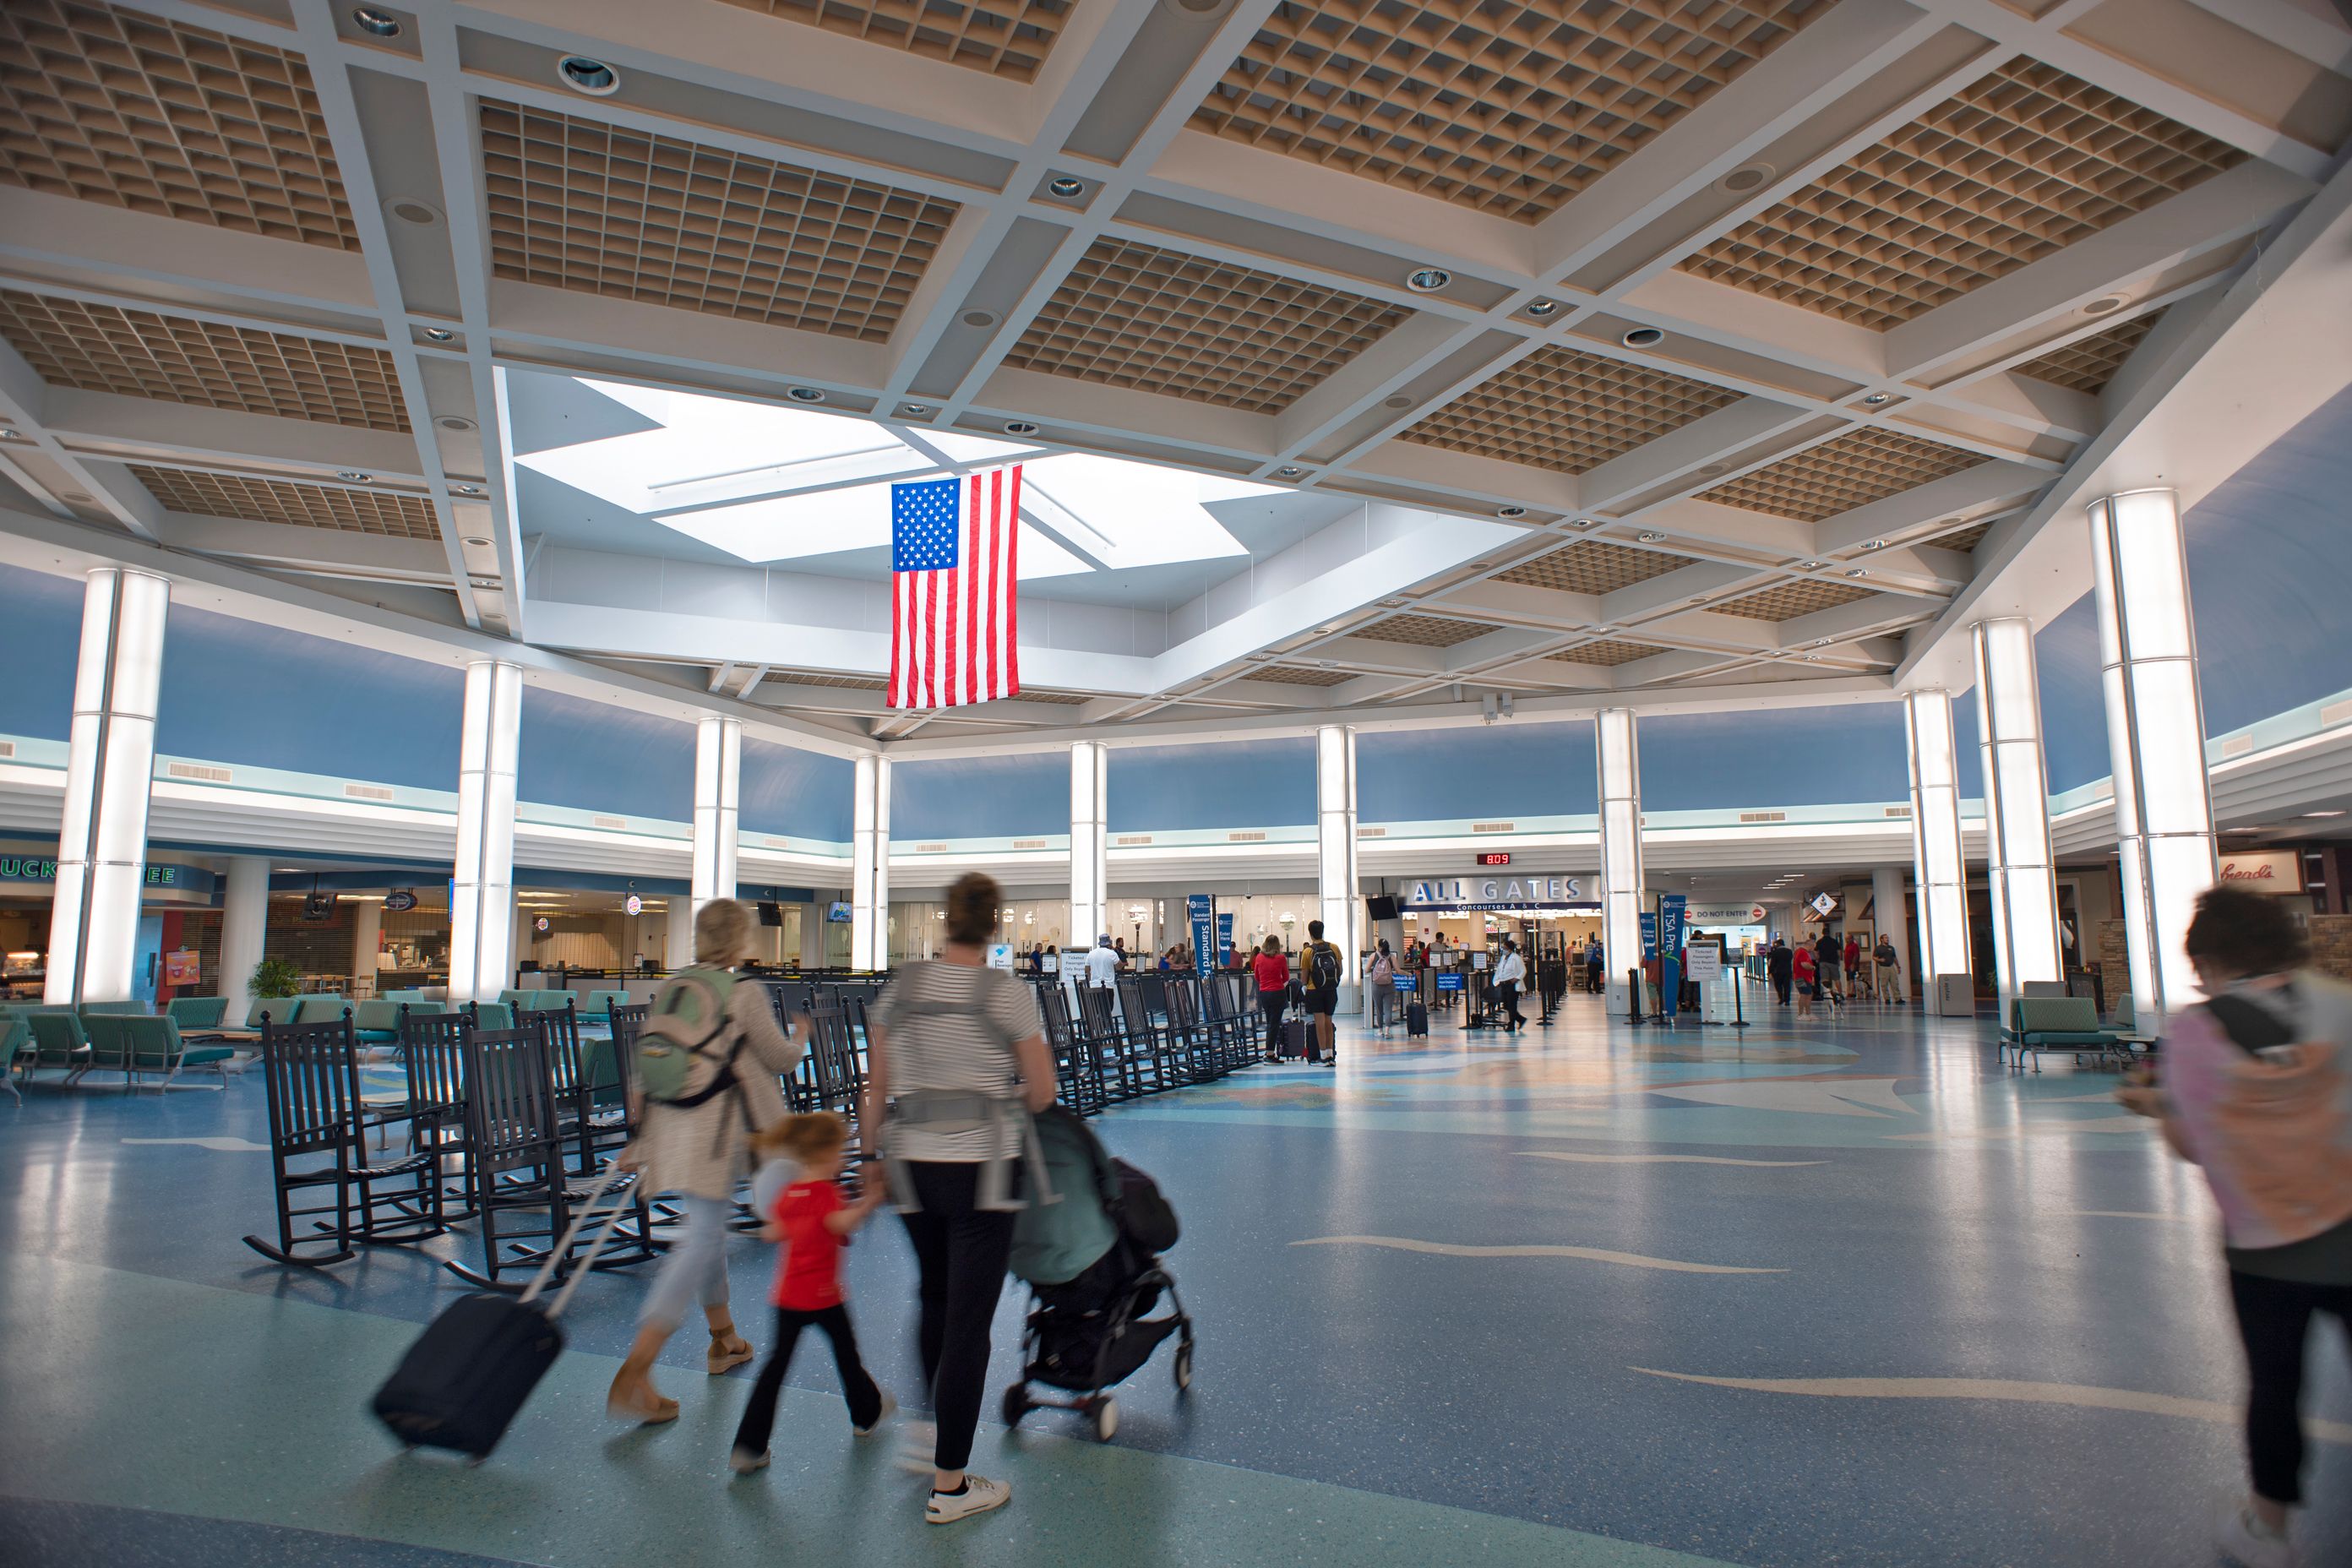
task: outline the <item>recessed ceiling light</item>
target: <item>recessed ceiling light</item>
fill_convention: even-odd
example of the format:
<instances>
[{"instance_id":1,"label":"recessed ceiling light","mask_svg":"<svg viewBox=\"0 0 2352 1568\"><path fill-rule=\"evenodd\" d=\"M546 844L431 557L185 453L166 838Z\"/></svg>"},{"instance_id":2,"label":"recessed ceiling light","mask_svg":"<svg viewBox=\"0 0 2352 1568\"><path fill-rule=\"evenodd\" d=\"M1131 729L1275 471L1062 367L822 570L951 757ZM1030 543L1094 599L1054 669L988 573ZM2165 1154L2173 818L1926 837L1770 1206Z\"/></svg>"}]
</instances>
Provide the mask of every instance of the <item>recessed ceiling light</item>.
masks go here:
<instances>
[{"instance_id":1,"label":"recessed ceiling light","mask_svg":"<svg viewBox=\"0 0 2352 1568\"><path fill-rule=\"evenodd\" d=\"M460 416L446 416L436 418L436 426L454 432L465 432L473 430L476 426L472 420Z\"/></svg>"},{"instance_id":2,"label":"recessed ceiling light","mask_svg":"<svg viewBox=\"0 0 2352 1568\"><path fill-rule=\"evenodd\" d=\"M907 416L925 416L931 411L927 405L917 403L902 404L901 414Z\"/></svg>"},{"instance_id":3,"label":"recessed ceiling light","mask_svg":"<svg viewBox=\"0 0 2352 1568\"><path fill-rule=\"evenodd\" d=\"M424 336L430 342L446 343L454 341L457 335L456 331L448 328L435 327L424 329Z\"/></svg>"},{"instance_id":4,"label":"recessed ceiling light","mask_svg":"<svg viewBox=\"0 0 2352 1568\"><path fill-rule=\"evenodd\" d=\"M1880 406L1890 401L1892 395L1885 392L1874 392L1865 395L1862 400L1866 405Z\"/></svg>"},{"instance_id":5,"label":"recessed ceiling light","mask_svg":"<svg viewBox=\"0 0 2352 1568\"><path fill-rule=\"evenodd\" d=\"M497 584L497 579L472 579L472 585L478 588L495 588Z\"/></svg>"},{"instance_id":6,"label":"recessed ceiling light","mask_svg":"<svg viewBox=\"0 0 2352 1568\"><path fill-rule=\"evenodd\" d=\"M1527 509L1522 506L1512 505L1497 508L1496 517L1507 519L1514 519L1525 517Z\"/></svg>"},{"instance_id":7,"label":"recessed ceiling light","mask_svg":"<svg viewBox=\"0 0 2352 1568\"><path fill-rule=\"evenodd\" d=\"M960 319L963 325L977 329L987 329L996 325L1000 318L996 312L983 309L974 309L962 313Z\"/></svg>"},{"instance_id":8,"label":"recessed ceiling light","mask_svg":"<svg viewBox=\"0 0 2352 1568\"><path fill-rule=\"evenodd\" d=\"M1868 574L1866 570L1860 568L1851 568L1846 571L1844 574L1848 579L1858 579L1866 578Z\"/></svg>"},{"instance_id":9,"label":"recessed ceiling light","mask_svg":"<svg viewBox=\"0 0 2352 1568\"><path fill-rule=\"evenodd\" d=\"M373 476L367 472L353 470L340 470L336 477L341 480L353 483L373 483Z\"/></svg>"},{"instance_id":10,"label":"recessed ceiling light","mask_svg":"<svg viewBox=\"0 0 2352 1568\"><path fill-rule=\"evenodd\" d=\"M1015 420L1005 423L1003 429L1008 434L1024 437L1035 435L1040 427L1035 423L1023 420Z\"/></svg>"},{"instance_id":11,"label":"recessed ceiling light","mask_svg":"<svg viewBox=\"0 0 2352 1568\"><path fill-rule=\"evenodd\" d=\"M1336 668L1336 661L1325 659L1317 661L1318 668Z\"/></svg>"},{"instance_id":12,"label":"recessed ceiling light","mask_svg":"<svg viewBox=\"0 0 2352 1568\"><path fill-rule=\"evenodd\" d=\"M462 541L467 546L478 548L490 548L492 542L488 538L468 536Z\"/></svg>"},{"instance_id":13,"label":"recessed ceiling light","mask_svg":"<svg viewBox=\"0 0 2352 1568\"><path fill-rule=\"evenodd\" d=\"M397 18L383 11L368 7L359 7L352 13L352 21L362 31L377 37L391 37L398 36L402 30L402 24Z\"/></svg>"},{"instance_id":14,"label":"recessed ceiling light","mask_svg":"<svg viewBox=\"0 0 2352 1568\"><path fill-rule=\"evenodd\" d=\"M1640 541L1645 542L1656 542L1664 540L1667 537L1664 532L1657 531L1645 531L1637 535Z\"/></svg>"},{"instance_id":15,"label":"recessed ceiling light","mask_svg":"<svg viewBox=\"0 0 2352 1568\"><path fill-rule=\"evenodd\" d=\"M1702 467L1696 471L1700 477L1716 477L1728 471L1728 464L1712 463Z\"/></svg>"},{"instance_id":16,"label":"recessed ceiling light","mask_svg":"<svg viewBox=\"0 0 2352 1568\"><path fill-rule=\"evenodd\" d=\"M0 428L0 440L10 441L20 440L24 438L20 432L13 428Z\"/></svg>"},{"instance_id":17,"label":"recessed ceiling light","mask_svg":"<svg viewBox=\"0 0 2352 1568\"><path fill-rule=\"evenodd\" d=\"M573 89L591 96L610 96L617 90L620 79L617 70L603 61L579 55L565 55L557 61L558 78Z\"/></svg>"},{"instance_id":18,"label":"recessed ceiling light","mask_svg":"<svg viewBox=\"0 0 2352 1568\"><path fill-rule=\"evenodd\" d=\"M1723 175L1717 183L1717 188L1730 194L1745 194L1759 189L1769 180L1776 171L1771 164L1759 162L1738 167Z\"/></svg>"},{"instance_id":19,"label":"recessed ceiling light","mask_svg":"<svg viewBox=\"0 0 2352 1568\"><path fill-rule=\"evenodd\" d=\"M1639 348L1653 346L1662 342L1665 335L1663 330L1654 327L1638 327L1624 332L1621 341L1624 346Z\"/></svg>"},{"instance_id":20,"label":"recessed ceiling light","mask_svg":"<svg viewBox=\"0 0 2352 1568\"><path fill-rule=\"evenodd\" d=\"M1819 560L1808 560L1801 563L1801 568L1804 570L1817 570L1822 567L1824 563Z\"/></svg>"},{"instance_id":21,"label":"recessed ceiling light","mask_svg":"<svg viewBox=\"0 0 2352 1568\"><path fill-rule=\"evenodd\" d=\"M786 395L793 401L804 404L817 404L824 401L826 395L823 389L807 386L794 386L788 389Z\"/></svg>"},{"instance_id":22,"label":"recessed ceiling light","mask_svg":"<svg viewBox=\"0 0 2352 1568\"><path fill-rule=\"evenodd\" d=\"M1393 409L1401 409L1412 406L1413 400L1409 395L1396 395L1385 399L1385 406Z\"/></svg>"},{"instance_id":23,"label":"recessed ceiling light","mask_svg":"<svg viewBox=\"0 0 2352 1568\"><path fill-rule=\"evenodd\" d=\"M1284 478L1297 478L1303 472L1303 468L1297 465L1286 465L1277 469L1277 476Z\"/></svg>"},{"instance_id":24,"label":"recessed ceiling light","mask_svg":"<svg viewBox=\"0 0 2352 1568\"><path fill-rule=\"evenodd\" d=\"M459 483L452 487L454 492L459 496L478 498L485 492L480 485L467 483Z\"/></svg>"},{"instance_id":25,"label":"recessed ceiling light","mask_svg":"<svg viewBox=\"0 0 2352 1568\"><path fill-rule=\"evenodd\" d=\"M1887 542L1883 539L1874 539L1864 542L1863 550L1874 552L1882 550L1886 547Z\"/></svg>"},{"instance_id":26,"label":"recessed ceiling light","mask_svg":"<svg viewBox=\"0 0 2352 1568\"><path fill-rule=\"evenodd\" d=\"M1687 602L1693 605L1702 605L1708 602L1708 595L1702 595L1691 597Z\"/></svg>"},{"instance_id":27,"label":"recessed ceiling light","mask_svg":"<svg viewBox=\"0 0 2352 1568\"><path fill-rule=\"evenodd\" d=\"M2111 295L2091 301L2082 308L2084 313L2095 315L2107 314L2122 308L2127 301L2123 295Z\"/></svg>"},{"instance_id":28,"label":"recessed ceiling light","mask_svg":"<svg viewBox=\"0 0 2352 1568\"><path fill-rule=\"evenodd\" d=\"M1597 520L1587 517L1573 519L1570 525L1578 529L1588 529L1596 526Z\"/></svg>"},{"instance_id":29,"label":"recessed ceiling light","mask_svg":"<svg viewBox=\"0 0 2352 1568\"><path fill-rule=\"evenodd\" d=\"M1560 307L1559 301L1548 299L1538 299L1528 303L1524 309L1527 315L1538 319L1548 318L1557 313Z\"/></svg>"},{"instance_id":30,"label":"recessed ceiling light","mask_svg":"<svg viewBox=\"0 0 2352 1568\"><path fill-rule=\"evenodd\" d=\"M1061 176L1051 181L1048 189L1051 195L1063 199L1074 199L1085 194L1086 185L1082 180L1069 176Z\"/></svg>"},{"instance_id":31,"label":"recessed ceiling light","mask_svg":"<svg viewBox=\"0 0 2352 1568\"><path fill-rule=\"evenodd\" d=\"M420 226L428 226L438 222L441 216L440 210L429 203L412 197L396 197L386 203L387 210L394 216L404 222Z\"/></svg>"},{"instance_id":32,"label":"recessed ceiling light","mask_svg":"<svg viewBox=\"0 0 2352 1568\"><path fill-rule=\"evenodd\" d=\"M1405 278L1405 286L1412 291L1419 293L1431 293L1444 289L1452 280L1451 272L1440 268L1426 266L1413 269Z\"/></svg>"}]
</instances>

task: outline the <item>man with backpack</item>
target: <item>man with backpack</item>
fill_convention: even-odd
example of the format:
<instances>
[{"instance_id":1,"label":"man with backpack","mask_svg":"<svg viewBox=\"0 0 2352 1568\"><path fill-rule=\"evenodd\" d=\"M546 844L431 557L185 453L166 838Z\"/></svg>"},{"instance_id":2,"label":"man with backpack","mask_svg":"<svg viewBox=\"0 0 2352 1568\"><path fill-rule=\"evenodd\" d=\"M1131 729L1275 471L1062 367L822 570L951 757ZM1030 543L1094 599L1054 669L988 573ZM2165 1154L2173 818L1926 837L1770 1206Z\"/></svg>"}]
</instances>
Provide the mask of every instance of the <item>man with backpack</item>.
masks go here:
<instances>
[{"instance_id":1,"label":"man with backpack","mask_svg":"<svg viewBox=\"0 0 2352 1568\"><path fill-rule=\"evenodd\" d=\"M1300 968L1303 1006L1311 1025L1310 1059L1331 1065L1336 1065L1335 1011L1345 961L1337 946L1324 940L1325 924L1318 920L1308 922L1308 941L1302 952Z\"/></svg>"}]
</instances>

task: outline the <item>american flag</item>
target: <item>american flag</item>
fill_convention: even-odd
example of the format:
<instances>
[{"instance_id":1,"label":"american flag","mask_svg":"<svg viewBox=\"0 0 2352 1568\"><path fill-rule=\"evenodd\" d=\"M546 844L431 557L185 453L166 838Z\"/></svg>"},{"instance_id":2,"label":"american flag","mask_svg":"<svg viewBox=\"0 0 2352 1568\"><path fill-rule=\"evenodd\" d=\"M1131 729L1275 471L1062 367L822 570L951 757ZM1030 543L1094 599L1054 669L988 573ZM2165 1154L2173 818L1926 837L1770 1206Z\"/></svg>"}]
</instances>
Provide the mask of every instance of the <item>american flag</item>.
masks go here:
<instances>
[{"instance_id":1,"label":"american flag","mask_svg":"<svg viewBox=\"0 0 2352 1568\"><path fill-rule=\"evenodd\" d=\"M1021 465L962 476L892 485L893 584L892 658L887 700L890 707L931 710L1017 696L1017 544Z\"/></svg>"}]
</instances>

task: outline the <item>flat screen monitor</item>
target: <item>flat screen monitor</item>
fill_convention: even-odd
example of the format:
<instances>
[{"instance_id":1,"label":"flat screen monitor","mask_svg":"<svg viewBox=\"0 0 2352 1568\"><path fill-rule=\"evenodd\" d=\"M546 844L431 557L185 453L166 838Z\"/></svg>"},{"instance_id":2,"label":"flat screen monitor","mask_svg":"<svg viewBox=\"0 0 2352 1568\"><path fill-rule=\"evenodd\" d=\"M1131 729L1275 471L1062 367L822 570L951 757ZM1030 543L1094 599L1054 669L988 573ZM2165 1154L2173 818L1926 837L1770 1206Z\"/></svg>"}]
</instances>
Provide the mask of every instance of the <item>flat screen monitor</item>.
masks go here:
<instances>
[{"instance_id":1,"label":"flat screen monitor","mask_svg":"<svg viewBox=\"0 0 2352 1568\"><path fill-rule=\"evenodd\" d=\"M828 906L826 919L829 923L851 923L853 920L852 905L848 902L835 901Z\"/></svg>"},{"instance_id":2,"label":"flat screen monitor","mask_svg":"<svg viewBox=\"0 0 2352 1568\"><path fill-rule=\"evenodd\" d=\"M783 923L782 912L779 902L772 900L760 900L758 906L760 923L765 927L781 927Z\"/></svg>"},{"instance_id":3,"label":"flat screen monitor","mask_svg":"<svg viewBox=\"0 0 2352 1568\"><path fill-rule=\"evenodd\" d=\"M1374 896L1367 898L1367 910L1370 920L1375 922L1400 919L1401 915L1399 900L1391 896Z\"/></svg>"}]
</instances>

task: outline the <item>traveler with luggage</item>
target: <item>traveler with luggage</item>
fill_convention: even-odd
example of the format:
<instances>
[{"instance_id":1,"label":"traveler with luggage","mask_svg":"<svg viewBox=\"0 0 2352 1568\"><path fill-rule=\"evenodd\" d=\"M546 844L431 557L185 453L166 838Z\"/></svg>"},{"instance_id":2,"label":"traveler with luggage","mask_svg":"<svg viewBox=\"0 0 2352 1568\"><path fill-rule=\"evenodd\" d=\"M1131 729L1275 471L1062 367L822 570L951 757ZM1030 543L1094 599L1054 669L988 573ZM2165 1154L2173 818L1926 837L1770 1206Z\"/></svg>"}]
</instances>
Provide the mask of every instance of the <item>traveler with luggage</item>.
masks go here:
<instances>
[{"instance_id":1,"label":"traveler with luggage","mask_svg":"<svg viewBox=\"0 0 2352 1568\"><path fill-rule=\"evenodd\" d=\"M1785 1006L1790 1004L1793 980L1794 954L1783 938L1775 937L1767 955L1768 974L1779 1004Z\"/></svg>"},{"instance_id":2,"label":"traveler with luggage","mask_svg":"<svg viewBox=\"0 0 2352 1568\"><path fill-rule=\"evenodd\" d=\"M919 1276L919 1352L936 1417L935 1431L909 1436L931 1443L932 1489L925 1509L929 1522L947 1523L1002 1506L1011 1496L1006 1484L966 1472L987 1374L992 1325L1003 1283L1026 1169L1036 1145L1028 1116L1054 1101L1057 1079L1036 1004L1027 984L985 963L999 923L1001 895L995 880L977 872L961 876L948 891L943 957L900 967L868 1014L868 1075L859 1124L868 1154L887 1154L890 1188L916 1255Z\"/></svg>"},{"instance_id":3,"label":"traveler with luggage","mask_svg":"<svg viewBox=\"0 0 2352 1568\"><path fill-rule=\"evenodd\" d=\"M1308 922L1309 940L1301 954L1302 1005L1312 1029L1309 1060L1336 1066L1335 1014L1344 962L1339 948L1324 939L1324 923L1318 920Z\"/></svg>"},{"instance_id":4,"label":"traveler with luggage","mask_svg":"<svg viewBox=\"0 0 2352 1568\"><path fill-rule=\"evenodd\" d=\"M2201 1167L2221 1215L2230 1292L2251 1377L2244 1428L2252 1471L2252 1495L2223 1520L2216 1544L2242 1568L2291 1568L2299 1560L2289 1537L2289 1510L2301 1502L2305 1442L2300 1414L2309 1329L2315 1316L2333 1316L2339 1332L2352 1328L2352 988L2305 968L2306 941L2281 899L2222 886L2201 894L2183 945L2209 1000L2170 1017L2156 1085L2141 1080L2116 1091L2127 1110L2158 1119L2173 1150Z\"/></svg>"},{"instance_id":5,"label":"traveler with luggage","mask_svg":"<svg viewBox=\"0 0 2352 1568\"><path fill-rule=\"evenodd\" d=\"M1514 939L1506 937L1504 941L1504 950L1496 965L1492 981L1497 1009L1503 1016L1503 1025L1507 1033L1517 1034L1527 1024L1518 1008L1518 997L1526 974L1526 964Z\"/></svg>"},{"instance_id":6,"label":"traveler with luggage","mask_svg":"<svg viewBox=\"0 0 2352 1568\"><path fill-rule=\"evenodd\" d=\"M700 1300L709 1331L706 1370L714 1376L753 1359L753 1348L737 1332L730 1310L725 1249L735 1185L748 1169L751 1134L781 1121L785 1113L778 1079L796 1069L813 1029L803 1018L788 1036L777 1024L764 985L739 981L733 972L750 958L755 926L745 905L723 898L706 904L694 919L695 964L664 981L637 1038L632 1077L642 1105L638 1134L620 1158L624 1167L639 1171L646 1192L675 1194L685 1216L684 1236L669 1247L639 1314L636 1336L608 1392L607 1413L614 1418L658 1425L677 1418L680 1406L659 1393L651 1378L655 1361L694 1300Z\"/></svg>"},{"instance_id":7,"label":"traveler with luggage","mask_svg":"<svg viewBox=\"0 0 2352 1568\"><path fill-rule=\"evenodd\" d=\"M1366 984L1370 996L1372 1026L1383 1030L1393 1021L1395 965L1388 940L1379 939L1376 950L1366 973Z\"/></svg>"},{"instance_id":8,"label":"traveler with luggage","mask_svg":"<svg viewBox=\"0 0 2352 1568\"><path fill-rule=\"evenodd\" d=\"M840 1254L885 1196L880 1169L870 1164L861 1174L863 1189L856 1203L844 1205L837 1183L846 1153L847 1125L832 1111L790 1117L753 1137L753 1148L763 1159L790 1161L798 1170L763 1211L762 1238L781 1244L772 1299L776 1317L776 1333L734 1436L730 1467L740 1476L766 1468L776 1405L802 1329L814 1324L824 1332L832 1347L855 1433L863 1437L897 1407L895 1398L878 1388L861 1361L840 1280Z\"/></svg>"},{"instance_id":9,"label":"traveler with luggage","mask_svg":"<svg viewBox=\"0 0 2352 1568\"><path fill-rule=\"evenodd\" d=\"M1268 935L1251 964L1257 990L1262 1016L1265 1021L1265 1050L1268 1060L1281 1059L1283 1016L1287 1006L1291 973L1278 938Z\"/></svg>"}]
</instances>

